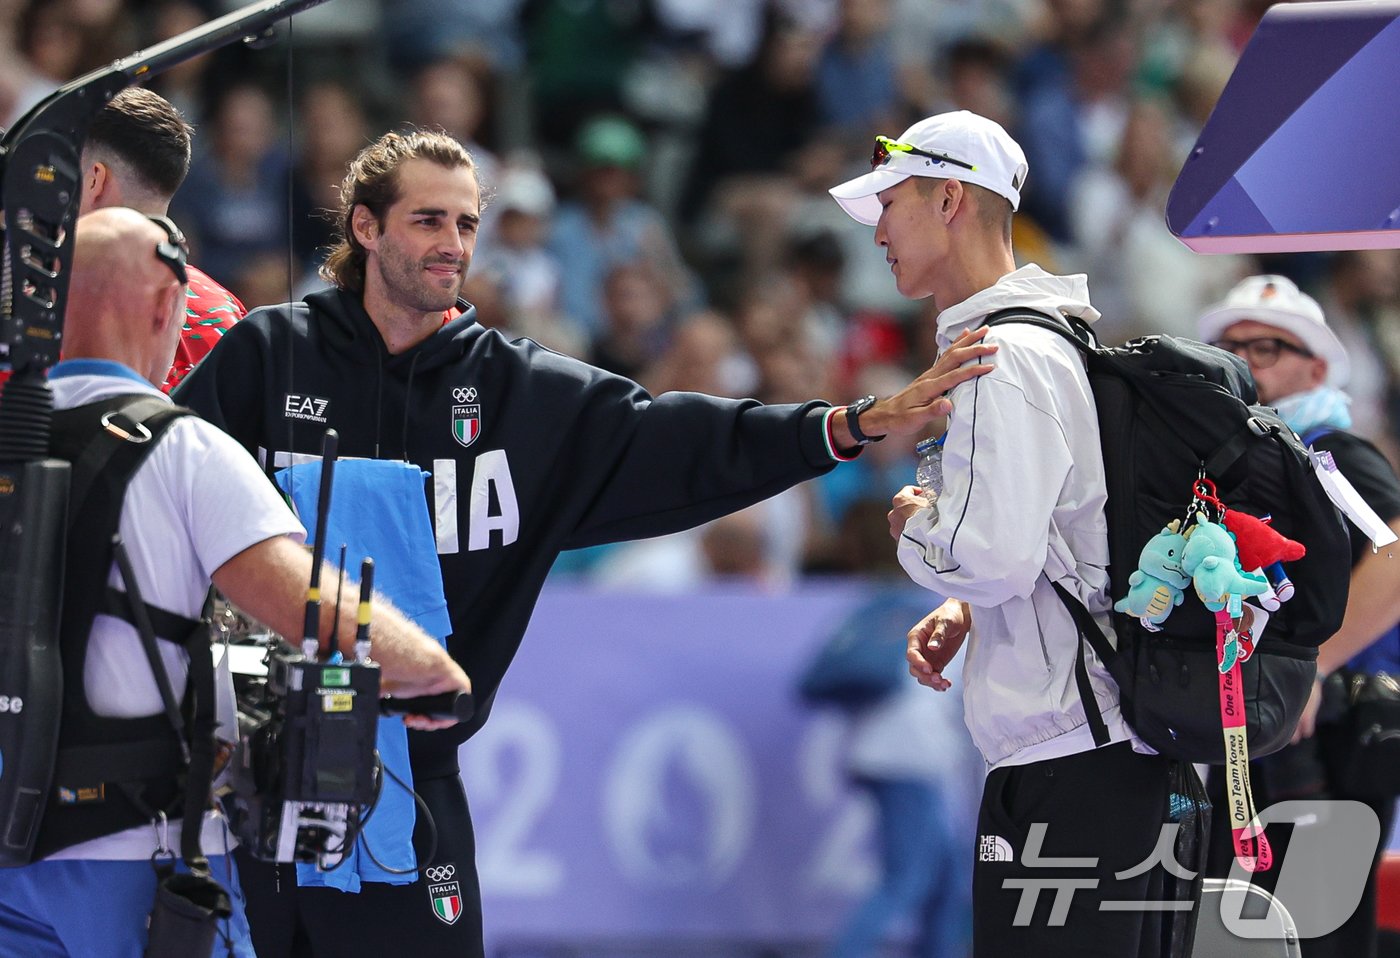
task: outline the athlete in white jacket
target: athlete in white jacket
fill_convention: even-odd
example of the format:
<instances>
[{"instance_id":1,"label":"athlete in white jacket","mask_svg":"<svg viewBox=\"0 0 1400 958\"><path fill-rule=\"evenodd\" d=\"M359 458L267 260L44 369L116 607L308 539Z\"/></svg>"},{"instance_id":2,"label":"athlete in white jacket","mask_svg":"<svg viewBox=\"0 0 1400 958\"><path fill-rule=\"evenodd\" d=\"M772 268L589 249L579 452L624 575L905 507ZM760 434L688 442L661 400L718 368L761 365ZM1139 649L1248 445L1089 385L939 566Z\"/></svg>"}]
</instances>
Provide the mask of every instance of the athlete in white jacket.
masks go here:
<instances>
[{"instance_id":1,"label":"athlete in white jacket","mask_svg":"<svg viewBox=\"0 0 1400 958\"><path fill-rule=\"evenodd\" d=\"M947 689L942 671L967 639L963 676L966 722L991 770L984 785L974 877L974 947L977 958L1020 954L1152 958L1160 953L1160 924L1150 906L1132 908L1110 903L1152 901L1163 877L1160 865L1131 872L1151 857L1168 812L1169 764L1137 741L1120 714L1117 688L1091 650L1085 650L1091 686L1109 732L1109 744L1096 749L1074 675L1079 633L1051 583L1069 588L1108 628L1106 491L1097 417L1082 358L1068 340L1044 328L1014 323L992 327L984 342L997 346L993 371L954 388L943 454L944 486L935 503L911 486L896 495L890 518L902 565L912 578L948 600L910 633L910 671L930 688ZM964 111L924 119L895 140L878 138L871 172L830 191L851 216L873 227L903 296L936 300L940 351L982 327L987 316L1012 307L1095 322L1084 275L1056 277L1033 265L1015 269L1010 225L1028 169L1021 148L994 122Z\"/></svg>"},{"instance_id":2,"label":"athlete in white jacket","mask_svg":"<svg viewBox=\"0 0 1400 958\"><path fill-rule=\"evenodd\" d=\"M1000 345L994 371L951 395L956 413L950 418L943 456L945 486L935 505L921 499L900 532L899 559L910 578L933 591L966 602L974 612L964 669L966 719L976 745L993 768L1081 753L1094 747L1073 674L1079 633L1050 582L1059 582L1080 597L1106 630L1110 628L1107 565L1106 491L1097 417L1081 356L1063 336L1025 323L995 326L985 341ZM1033 264L1002 277L996 284L943 311L937 320L940 348L999 310L1017 307L1094 322L1099 314L1088 302L1085 276L1054 277ZM1096 658L1089 658L1089 673L1112 741L1127 740L1132 734L1119 714L1117 688ZM1039 634L1039 643L1021 640Z\"/></svg>"}]
</instances>

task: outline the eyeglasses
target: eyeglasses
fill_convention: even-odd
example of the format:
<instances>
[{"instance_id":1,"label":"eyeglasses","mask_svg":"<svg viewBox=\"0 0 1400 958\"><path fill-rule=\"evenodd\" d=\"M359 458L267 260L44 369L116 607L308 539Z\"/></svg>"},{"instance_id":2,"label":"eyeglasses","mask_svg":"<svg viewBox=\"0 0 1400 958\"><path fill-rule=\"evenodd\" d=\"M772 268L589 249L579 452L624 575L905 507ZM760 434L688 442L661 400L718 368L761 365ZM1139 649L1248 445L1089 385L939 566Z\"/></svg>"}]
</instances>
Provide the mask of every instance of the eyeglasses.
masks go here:
<instances>
[{"instance_id":1,"label":"eyeglasses","mask_svg":"<svg viewBox=\"0 0 1400 958\"><path fill-rule=\"evenodd\" d=\"M975 165L941 154L924 150L910 144L899 142L884 136L877 136L871 160L872 170L889 162L894 153L902 153L926 157L972 171L978 169Z\"/></svg>"},{"instance_id":2,"label":"eyeglasses","mask_svg":"<svg viewBox=\"0 0 1400 958\"><path fill-rule=\"evenodd\" d=\"M156 257L167 266L182 285L188 285L187 256L187 241L179 227L170 219L164 216L148 215L149 220L162 228L167 236L167 241L155 244Z\"/></svg>"},{"instance_id":3,"label":"eyeglasses","mask_svg":"<svg viewBox=\"0 0 1400 958\"><path fill-rule=\"evenodd\" d=\"M1315 358L1315 353L1276 337L1264 337L1248 340L1219 339L1210 344L1246 359L1251 366L1262 369L1274 365L1283 351L1291 352L1308 359Z\"/></svg>"}]
</instances>

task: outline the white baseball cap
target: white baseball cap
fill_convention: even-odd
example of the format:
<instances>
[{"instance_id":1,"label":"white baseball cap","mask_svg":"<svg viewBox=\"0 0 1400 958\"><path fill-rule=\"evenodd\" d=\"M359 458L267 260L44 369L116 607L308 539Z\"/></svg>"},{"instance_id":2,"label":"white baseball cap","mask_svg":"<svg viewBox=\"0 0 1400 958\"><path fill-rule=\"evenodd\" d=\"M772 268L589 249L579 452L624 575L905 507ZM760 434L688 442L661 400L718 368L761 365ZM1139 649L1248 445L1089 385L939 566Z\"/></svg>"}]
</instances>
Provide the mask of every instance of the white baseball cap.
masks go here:
<instances>
[{"instance_id":1,"label":"white baseball cap","mask_svg":"<svg viewBox=\"0 0 1400 958\"><path fill-rule=\"evenodd\" d=\"M1028 169L1025 153L997 122L967 111L957 111L931 116L911 126L896 140L878 138L872 171L829 189L829 193L852 218L870 227L876 224L882 209L875 195L913 176L953 179L981 186L1005 197L1016 211Z\"/></svg>"},{"instance_id":2,"label":"white baseball cap","mask_svg":"<svg viewBox=\"0 0 1400 958\"><path fill-rule=\"evenodd\" d=\"M1284 276L1267 274L1248 277L1236 285L1221 302L1211 307L1198 321L1198 334L1204 342L1218 341L1226 329L1236 323L1249 320L1277 327L1297 337L1309 351L1327 361L1327 385L1335 387L1345 386L1349 376L1349 359L1345 348L1326 322L1323 311L1315 299L1300 290L1293 281Z\"/></svg>"},{"instance_id":3,"label":"white baseball cap","mask_svg":"<svg viewBox=\"0 0 1400 958\"><path fill-rule=\"evenodd\" d=\"M500 176L493 204L499 212L514 211L537 217L547 217L552 213L555 203L555 193L549 180L540 170L526 166L514 166L506 169Z\"/></svg>"}]
</instances>

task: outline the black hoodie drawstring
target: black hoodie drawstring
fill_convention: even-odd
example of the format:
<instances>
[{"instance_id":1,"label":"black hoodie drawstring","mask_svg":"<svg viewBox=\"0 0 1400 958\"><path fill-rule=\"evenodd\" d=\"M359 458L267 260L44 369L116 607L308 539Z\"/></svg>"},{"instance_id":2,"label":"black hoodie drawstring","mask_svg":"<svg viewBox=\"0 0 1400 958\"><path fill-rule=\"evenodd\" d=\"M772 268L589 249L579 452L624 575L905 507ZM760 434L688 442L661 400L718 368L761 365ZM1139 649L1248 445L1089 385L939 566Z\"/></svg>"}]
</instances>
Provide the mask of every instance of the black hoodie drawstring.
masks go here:
<instances>
[{"instance_id":1,"label":"black hoodie drawstring","mask_svg":"<svg viewBox=\"0 0 1400 958\"><path fill-rule=\"evenodd\" d=\"M356 342L366 336L376 341L376 386L373 457L377 459L382 457L382 439L385 363L398 358L391 355L372 319L364 309L361 295L345 289L331 289L309 294L305 302L313 309L324 310L327 321L322 334L336 351L343 351L352 356L358 355ZM407 459L407 442L411 411L408 405L412 400L411 388L415 378L416 365L423 352L429 352L429 369L451 360L443 352L453 349L453 335L441 337L440 330L427 337L441 339L428 349L426 342L418 344L410 361L401 436L403 458ZM459 298L456 305L462 313L451 322L466 318L469 326L475 323L475 307Z\"/></svg>"},{"instance_id":2,"label":"black hoodie drawstring","mask_svg":"<svg viewBox=\"0 0 1400 958\"><path fill-rule=\"evenodd\" d=\"M382 418L383 377L384 373L383 366L383 348L376 349L376 391L375 414L375 428L374 459L380 459L380 441Z\"/></svg>"},{"instance_id":3,"label":"black hoodie drawstring","mask_svg":"<svg viewBox=\"0 0 1400 958\"><path fill-rule=\"evenodd\" d=\"M401 439L401 455L405 462L411 462L408 455L407 448L409 429L409 421L412 398L412 389L417 362L422 354L422 350L416 350L411 359L407 377Z\"/></svg>"}]
</instances>

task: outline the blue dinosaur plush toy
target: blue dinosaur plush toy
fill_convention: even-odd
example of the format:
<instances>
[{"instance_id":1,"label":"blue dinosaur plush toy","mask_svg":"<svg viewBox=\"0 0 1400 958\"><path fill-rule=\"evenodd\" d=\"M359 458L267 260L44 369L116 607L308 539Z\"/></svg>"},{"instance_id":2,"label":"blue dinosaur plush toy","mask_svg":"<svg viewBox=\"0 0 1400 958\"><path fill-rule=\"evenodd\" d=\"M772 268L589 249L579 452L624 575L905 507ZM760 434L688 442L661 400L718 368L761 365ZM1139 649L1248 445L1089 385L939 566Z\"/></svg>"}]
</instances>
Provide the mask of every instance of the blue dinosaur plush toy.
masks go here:
<instances>
[{"instance_id":1,"label":"blue dinosaur plush toy","mask_svg":"<svg viewBox=\"0 0 1400 958\"><path fill-rule=\"evenodd\" d=\"M1182 561L1182 570L1192 578L1197 594L1208 610L1215 612L1226 609L1232 619L1240 619L1243 597L1262 595L1270 589L1266 578L1244 572L1240 565L1234 536L1222 525L1210 521L1203 515L1198 514L1197 521L1190 531Z\"/></svg>"},{"instance_id":2,"label":"blue dinosaur plush toy","mask_svg":"<svg viewBox=\"0 0 1400 958\"><path fill-rule=\"evenodd\" d=\"M1187 540L1180 532L1181 520L1174 520L1158 534L1150 539L1140 553L1139 568L1130 575L1128 594L1114 604L1114 609L1121 613L1137 616L1146 629L1160 632L1160 625L1175 607L1183 602L1183 591L1192 580L1184 572L1181 565Z\"/></svg>"}]
</instances>

